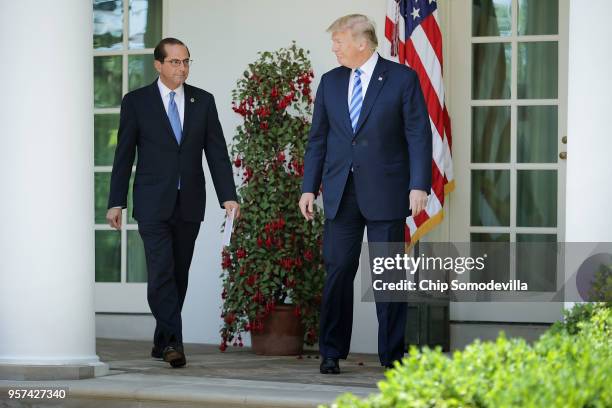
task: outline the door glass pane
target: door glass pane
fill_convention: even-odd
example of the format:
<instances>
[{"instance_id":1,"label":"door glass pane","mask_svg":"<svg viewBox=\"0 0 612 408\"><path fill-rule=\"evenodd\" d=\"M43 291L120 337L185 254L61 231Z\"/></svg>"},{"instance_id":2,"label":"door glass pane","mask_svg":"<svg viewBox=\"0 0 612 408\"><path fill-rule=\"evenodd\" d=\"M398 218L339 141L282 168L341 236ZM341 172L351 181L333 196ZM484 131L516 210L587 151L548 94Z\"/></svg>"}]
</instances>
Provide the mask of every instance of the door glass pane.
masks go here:
<instances>
[{"instance_id":1,"label":"door glass pane","mask_svg":"<svg viewBox=\"0 0 612 408\"><path fill-rule=\"evenodd\" d=\"M147 273L143 242L137 230L127 230L127 282L147 282Z\"/></svg>"},{"instance_id":2,"label":"door glass pane","mask_svg":"<svg viewBox=\"0 0 612 408\"><path fill-rule=\"evenodd\" d=\"M509 170L473 170L471 177L472 181L471 198L471 226L509 226L510 220L510 174Z\"/></svg>"},{"instance_id":3,"label":"door glass pane","mask_svg":"<svg viewBox=\"0 0 612 408\"><path fill-rule=\"evenodd\" d=\"M556 99L558 95L558 43L554 41L550 42L538 42L518 43L518 82L517 86L518 98L525 99Z\"/></svg>"},{"instance_id":4,"label":"door glass pane","mask_svg":"<svg viewBox=\"0 0 612 408\"><path fill-rule=\"evenodd\" d=\"M154 59L152 54L145 55L136 55L128 57L128 77L129 91L151 84L158 75L158 74L154 67L153 63Z\"/></svg>"},{"instance_id":5,"label":"door glass pane","mask_svg":"<svg viewBox=\"0 0 612 408\"><path fill-rule=\"evenodd\" d=\"M488 282L492 280L499 282L507 281L510 277L510 251L509 247L510 235L507 233L470 233L472 256L482 256L485 252L487 256L484 269L480 271L472 270L470 277L470 281L475 282Z\"/></svg>"},{"instance_id":6,"label":"door glass pane","mask_svg":"<svg viewBox=\"0 0 612 408\"><path fill-rule=\"evenodd\" d=\"M95 198L94 202L95 210L95 224L106 224L106 214L108 206L108 202L110 185L110 172L96 172L94 176L94 180Z\"/></svg>"},{"instance_id":7,"label":"door glass pane","mask_svg":"<svg viewBox=\"0 0 612 408\"><path fill-rule=\"evenodd\" d=\"M162 22L162 0L129 0L129 48L134 49L153 48L161 40Z\"/></svg>"},{"instance_id":8,"label":"door glass pane","mask_svg":"<svg viewBox=\"0 0 612 408\"><path fill-rule=\"evenodd\" d=\"M510 99L511 50L511 44L507 43L487 43L485 44L473 44L472 53L472 99Z\"/></svg>"},{"instance_id":9,"label":"door glass pane","mask_svg":"<svg viewBox=\"0 0 612 408\"><path fill-rule=\"evenodd\" d=\"M93 48L99 50L122 49L123 11L123 4L121 0L93 0Z\"/></svg>"},{"instance_id":10,"label":"door glass pane","mask_svg":"<svg viewBox=\"0 0 612 408\"><path fill-rule=\"evenodd\" d=\"M94 107L99 108L119 107L121 102L122 92L122 56L101 56L99 57L94 57Z\"/></svg>"},{"instance_id":11,"label":"door glass pane","mask_svg":"<svg viewBox=\"0 0 612 408\"><path fill-rule=\"evenodd\" d=\"M519 0L519 6L518 27L519 35L551 35L558 34L558 0Z\"/></svg>"},{"instance_id":12,"label":"door glass pane","mask_svg":"<svg viewBox=\"0 0 612 408\"><path fill-rule=\"evenodd\" d=\"M492 107L472 107L472 157L471 161L474 163L508 163L510 160L510 107Z\"/></svg>"},{"instance_id":13,"label":"door glass pane","mask_svg":"<svg viewBox=\"0 0 612 408\"><path fill-rule=\"evenodd\" d=\"M97 166L111 166L113 163L115 149L117 142L117 136L119 121L119 114L96 114L94 117L94 164Z\"/></svg>"},{"instance_id":14,"label":"door glass pane","mask_svg":"<svg viewBox=\"0 0 612 408\"><path fill-rule=\"evenodd\" d=\"M511 0L472 0L472 36L511 36Z\"/></svg>"},{"instance_id":15,"label":"door glass pane","mask_svg":"<svg viewBox=\"0 0 612 408\"><path fill-rule=\"evenodd\" d=\"M105 231L97 230L95 233L95 282L120 282L121 278L121 235L119 231Z\"/></svg>"},{"instance_id":16,"label":"door glass pane","mask_svg":"<svg viewBox=\"0 0 612 408\"><path fill-rule=\"evenodd\" d=\"M521 227L557 227L557 170L517 170L517 225Z\"/></svg>"},{"instance_id":17,"label":"door glass pane","mask_svg":"<svg viewBox=\"0 0 612 408\"><path fill-rule=\"evenodd\" d=\"M517 152L517 159L519 163L553 163L557 162L557 157L558 145L557 141L558 133L557 106L518 106L518 113L517 140L518 145Z\"/></svg>"},{"instance_id":18,"label":"door glass pane","mask_svg":"<svg viewBox=\"0 0 612 408\"><path fill-rule=\"evenodd\" d=\"M517 234L516 278L527 283L529 291L556 291L557 263L557 236L554 234Z\"/></svg>"}]
</instances>

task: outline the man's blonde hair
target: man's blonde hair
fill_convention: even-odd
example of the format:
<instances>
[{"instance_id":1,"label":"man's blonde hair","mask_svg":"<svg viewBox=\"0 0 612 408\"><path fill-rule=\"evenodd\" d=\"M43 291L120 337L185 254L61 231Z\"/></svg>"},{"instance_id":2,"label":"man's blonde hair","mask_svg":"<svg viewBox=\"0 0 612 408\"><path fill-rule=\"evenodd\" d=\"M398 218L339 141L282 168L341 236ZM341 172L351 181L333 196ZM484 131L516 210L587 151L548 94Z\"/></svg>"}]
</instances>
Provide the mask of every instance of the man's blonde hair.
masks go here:
<instances>
[{"instance_id":1,"label":"man's blonde hair","mask_svg":"<svg viewBox=\"0 0 612 408\"><path fill-rule=\"evenodd\" d=\"M366 39L371 49L375 50L378 45L374 22L366 16L361 14L351 14L339 18L330 25L326 31L332 33L342 31L350 30L354 38L357 37L361 37Z\"/></svg>"}]
</instances>

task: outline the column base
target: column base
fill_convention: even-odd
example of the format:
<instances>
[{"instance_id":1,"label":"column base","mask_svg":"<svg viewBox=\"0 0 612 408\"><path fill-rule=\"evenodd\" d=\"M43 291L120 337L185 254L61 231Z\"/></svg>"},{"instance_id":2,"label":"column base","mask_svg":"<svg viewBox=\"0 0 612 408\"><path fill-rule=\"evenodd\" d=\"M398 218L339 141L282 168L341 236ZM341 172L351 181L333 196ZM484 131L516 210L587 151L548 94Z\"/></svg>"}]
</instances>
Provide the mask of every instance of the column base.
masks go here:
<instances>
[{"instance_id":1,"label":"column base","mask_svg":"<svg viewBox=\"0 0 612 408\"><path fill-rule=\"evenodd\" d=\"M98 377L107 375L109 371L109 365L100 361L95 363L63 365L32 365L10 364L0 364L0 380L34 381L51 380L77 380Z\"/></svg>"}]
</instances>

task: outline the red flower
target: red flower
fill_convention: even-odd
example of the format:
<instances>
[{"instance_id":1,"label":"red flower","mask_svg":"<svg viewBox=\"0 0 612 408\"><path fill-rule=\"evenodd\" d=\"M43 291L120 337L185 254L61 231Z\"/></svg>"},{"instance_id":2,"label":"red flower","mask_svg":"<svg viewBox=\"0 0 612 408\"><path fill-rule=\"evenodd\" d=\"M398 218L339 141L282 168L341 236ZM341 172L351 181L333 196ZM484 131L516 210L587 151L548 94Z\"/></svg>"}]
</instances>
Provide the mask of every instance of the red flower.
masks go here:
<instances>
[{"instance_id":1,"label":"red flower","mask_svg":"<svg viewBox=\"0 0 612 408\"><path fill-rule=\"evenodd\" d=\"M258 290L254 296L253 294L252 300L257 303L261 304L264 300L264 298L263 294L259 291Z\"/></svg>"},{"instance_id":2,"label":"red flower","mask_svg":"<svg viewBox=\"0 0 612 408\"><path fill-rule=\"evenodd\" d=\"M283 153L282 151L278 153L277 157L277 161L280 162L284 162L286 157L285 156L284 151Z\"/></svg>"},{"instance_id":3,"label":"red flower","mask_svg":"<svg viewBox=\"0 0 612 408\"><path fill-rule=\"evenodd\" d=\"M222 263L221 265L223 269L227 269L231 267L231 257L230 259L229 255L224 255L222 259Z\"/></svg>"},{"instance_id":4,"label":"red flower","mask_svg":"<svg viewBox=\"0 0 612 408\"><path fill-rule=\"evenodd\" d=\"M279 229L283 229L285 227L286 223L284 219L284 218L280 217L282 218L279 218L278 223Z\"/></svg>"},{"instance_id":5,"label":"red flower","mask_svg":"<svg viewBox=\"0 0 612 408\"><path fill-rule=\"evenodd\" d=\"M279 261L280 264L283 268L284 269L288 271L292 268L293 264L293 260L290 258L284 258Z\"/></svg>"},{"instance_id":6,"label":"red flower","mask_svg":"<svg viewBox=\"0 0 612 408\"><path fill-rule=\"evenodd\" d=\"M263 241L261 237L258 237L257 239L257 243L258 247L261 247L263 245Z\"/></svg>"},{"instance_id":7,"label":"red flower","mask_svg":"<svg viewBox=\"0 0 612 408\"><path fill-rule=\"evenodd\" d=\"M306 250L304 253L304 259L310 262L313 260L313 254L311 250Z\"/></svg>"},{"instance_id":8,"label":"red flower","mask_svg":"<svg viewBox=\"0 0 612 408\"><path fill-rule=\"evenodd\" d=\"M255 285L257 279L257 275L250 275L247 279L246 283L250 286L254 286L254 283Z\"/></svg>"},{"instance_id":9,"label":"red flower","mask_svg":"<svg viewBox=\"0 0 612 408\"><path fill-rule=\"evenodd\" d=\"M274 98L278 97L278 89L275 87L273 87L270 94L271 97Z\"/></svg>"},{"instance_id":10,"label":"red flower","mask_svg":"<svg viewBox=\"0 0 612 408\"><path fill-rule=\"evenodd\" d=\"M246 255L246 251L242 248L240 248L236 251L236 255L238 259L246 258L245 257Z\"/></svg>"},{"instance_id":11,"label":"red flower","mask_svg":"<svg viewBox=\"0 0 612 408\"><path fill-rule=\"evenodd\" d=\"M236 319L236 317L234 313L229 313L225 315L224 320L226 324L231 325Z\"/></svg>"},{"instance_id":12,"label":"red flower","mask_svg":"<svg viewBox=\"0 0 612 408\"><path fill-rule=\"evenodd\" d=\"M316 337L316 333L314 329L315 328L310 328L307 335L310 341L314 340Z\"/></svg>"},{"instance_id":13,"label":"red flower","mask_svg":"<svg viewBox=\"0 0 612 408\"><path fill-rule=\"evenodd\" d=\"M227 346L225 342L222 342L219 347L219 348L221 352L225 352L227 348Z\"/></svg>"},{"instance_id":14,"label":"red flower","mask_svg":"<svg viewBox=\"0 0 612 408\"><path fill-rule=\"evenodd\" d=\"M235 167L239 168L241 166L242 162L240 158L238 156L234 161L234 163Z\"/></svg>"},{"instance_id":15,"label":"red flower","mask_svg":"<svg viewBox=\"0 0 612 408\"><path fill-rule=\"evenodd\" d=\"M309 87L304 87L302 90L302 94L306 96L310 95L311 91Z\"/></svg>"},{"instance_id":16,"label":"red flower","mask_svg":"<svg viewBox=\"0 0 612 408\"><path fill-rule=\"evenodd\" d=\"M246 273L245 268L243 265L240 269L239 275L242 276L244 276Z\"/></svg>"},{"instance_id":17,"label":"red flower","mask_svg":"<svg viewBox=\"0 0 612 408\"><path fill-rule=\"evenodd\" d=\"M270 236L269 235L265 242L267 248L270 248L272 245L272 237Z\"/></svg>"},{"instance_id":18,"label":"red flower","mask_svg":"<svg viewBox=\"0 0 612 408\"><path fill-rule=\"evenodd\" d=\"M260 129L266 131L269 129L269 126L267 122L265 121L264 121L260 123Z\"/></svg>"},{"instance_id":19,"label":"red flower","mask_svg":"<svg viewBox=\"0 0 612 408\"><path fill-rule=\"evenodd\" d=\"M262 106L258 108L256 112L258 116L262 119L263 119L269 116L270 114L270 110L269 108L265 106Z\"/></svg>"},{"instance_id":20,"label":"red flower","mask_svg":"<svg viewBox=\"0 0 612 408\"><path fill-rule=\"evenodd\" d=\"M244 176L244 181L247 182L252 178L253 174L253 170L249 167L247 167L249 166L245 167Z\"/></svg>"}]
</instances>

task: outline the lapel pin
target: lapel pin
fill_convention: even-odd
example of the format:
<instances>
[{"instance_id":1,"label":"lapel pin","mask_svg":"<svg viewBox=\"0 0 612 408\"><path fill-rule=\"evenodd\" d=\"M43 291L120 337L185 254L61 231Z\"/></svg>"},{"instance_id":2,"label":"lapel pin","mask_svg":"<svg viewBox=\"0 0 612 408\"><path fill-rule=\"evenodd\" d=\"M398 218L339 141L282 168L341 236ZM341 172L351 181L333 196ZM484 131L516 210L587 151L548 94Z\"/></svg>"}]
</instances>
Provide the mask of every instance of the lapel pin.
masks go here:
<instances>
[{"instance_id":1,"label":"lapel pin","mask_svg":"<svg viewBox=\"0 0 612 408\"><path fill-rule=\"evenodd\" d=\"M378 78L378 81L382 81L383 79L382 75L381 77L380 75Z\"/></svg>"},{"instance_id":2,"label":"lapel pin","mask_svg":"<svg viewBox=\"0 0 612 408\"><path fill-rule=\"evenodd\" d=\"M195 98L192 97L190 100L191 103L195 102Z\"/></svg>"}]
</instances>

